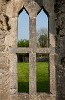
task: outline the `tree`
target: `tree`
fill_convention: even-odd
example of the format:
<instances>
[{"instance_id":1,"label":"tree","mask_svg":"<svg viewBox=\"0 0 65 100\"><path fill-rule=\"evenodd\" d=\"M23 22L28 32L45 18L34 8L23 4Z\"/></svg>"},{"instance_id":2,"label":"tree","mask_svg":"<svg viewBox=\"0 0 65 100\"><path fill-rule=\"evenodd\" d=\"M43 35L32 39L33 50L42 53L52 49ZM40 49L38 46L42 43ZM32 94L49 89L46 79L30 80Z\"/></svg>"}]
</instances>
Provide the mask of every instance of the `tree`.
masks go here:
<instances>
[{"instance_id":1,"label":"tree","mask_svg":"<svg viewBox=\"0 0 65 100\"><path fill-rule=\"evenodd\" d=\"M41 28L41 29L37 31L37 46L40 47L47 47L48 45L48 30L45 28ZM48 54L44 54L40 53L42 54L37 54L38 57L48 57Z\"/></svg>"},{"instance_id":2,"label":"tree","mask_svg":"<svg viewBox=\"0 0 65 100\"><path fill-rule=\"evenodd\" d=\"M42 29L38 30L37 35L37 45L41 47L47 47L48 45L48 30L44 28L40 28Z\"/></svg>"},{"instance_id":3,"label":"tree","mask_svg":"<svg viewBox=\"0 0 65 100\"><path fill-rule=\"evenodd\" d=\"M39 39L38 40L41 48L42 47L47 47L47 35L46 34L42 35L44 34L40 35Z\"/></svg>"},{"instance_id":4,"label":"tree","mask_svg":"<svg viewBox=\"0 0 65 100\"><path fill-rule=\"evenodd\" d=\"M29 55L27 54L29 53L19 53L17 54L18 60L18 62L28 62ZM23 39L25 40L19 40L18 43L18 47L29 47L29 40Z\"/></svg>"},{"instance_id":5,"label":"tree","mask_svg":"<svg viewBox=\"0 0 65 100\"><path fill-rule=\"evenodd\" d=\"M23 39L25 40L19 40L18 43L18 47L29 47L29 40Z\"/></svg>"}]
</instances>

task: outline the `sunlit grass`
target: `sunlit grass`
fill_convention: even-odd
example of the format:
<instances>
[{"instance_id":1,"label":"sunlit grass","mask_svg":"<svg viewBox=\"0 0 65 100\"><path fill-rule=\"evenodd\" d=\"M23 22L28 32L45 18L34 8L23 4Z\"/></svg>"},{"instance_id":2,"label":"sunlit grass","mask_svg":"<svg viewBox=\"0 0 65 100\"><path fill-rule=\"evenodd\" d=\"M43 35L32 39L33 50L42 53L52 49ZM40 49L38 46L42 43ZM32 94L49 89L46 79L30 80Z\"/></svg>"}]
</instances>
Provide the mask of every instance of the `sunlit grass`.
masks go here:
<instances>
[{"instance_id":1,"label":"sunlit grass","mask_svg":"<svg viewBox=\"0 0 65 100\"><path fill-rule=\"evenodd\" d=\"M36 64L37 68L36 66L37 71L36 69L37 84L37 92L49 92L49 81L48 68L48 63L46 62L37 62L37 66ZM29 93L29 63L21 62L23 63L18 63L18 92L25 92Z\"/></svg>"},{"instance_id":2,"label":"sunlit grass","mask_svg":"<svg viewBox=\"0 0 65 100\"><path fill-rule=\"evenodd\" d=\"M37 71L36 69L37 82L37 92L49 92L49 80L48 67L48 63L46 62L37 62L37 68L36 66Z\"/></svg>"},{"instance_id":3,"label":"sunlit grass","mask_svg":"<svg viewBox=\"0 0 65 100\"><path fill-rule=\"evenodd\" d=\"M18 63L18 92L29 92L29 64L24 62L20 63Z\"/></svg>"}]
</instances>

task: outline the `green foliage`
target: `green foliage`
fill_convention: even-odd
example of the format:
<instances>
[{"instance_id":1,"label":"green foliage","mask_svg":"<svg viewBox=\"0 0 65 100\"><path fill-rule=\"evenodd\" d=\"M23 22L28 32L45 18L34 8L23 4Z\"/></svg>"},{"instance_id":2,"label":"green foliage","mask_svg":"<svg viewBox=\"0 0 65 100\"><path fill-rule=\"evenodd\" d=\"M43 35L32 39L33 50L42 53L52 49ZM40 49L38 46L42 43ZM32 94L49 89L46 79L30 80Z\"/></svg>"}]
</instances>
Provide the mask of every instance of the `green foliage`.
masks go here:
<instances>
[{"instance_id":1,"label":"green foliage","mask_svg":"<svg viewBox=\"0 0 65 100\"><path fill-rule=\"evenodd\" d=\"M49 92L49 82L48 69L48 63L46 62L37 62L37 68L36 66L37 71L36 69L37 83L37 92ZM27 92L28 94L29 90L29 63L27 63L21 62L23 63L18 63L18 91L21 92Z\"/></svg>"},{"instance_id":2,"label":"green foliage","mask_svg":"<svg viewBox=\"0 0 65 100\"><path fill-rule=\"evenodd\" d=\"M37 45L41 47L47 47L48 45L48 30L44 28L40 28L42 29L38 30L37 35Z\"/></svg>"},{"instance_id":3,"label":"green foliage","mask_svg":"<svg viewBox=\"0 0 65 100\"><path fill-rule=\"evenodd\" d=\"M39 39L38 40L41 48L42 47L47 47L47 41L48 39L46 34L42 35L44 34L40 35Z\"/></svg>"},{"instance_id":4,"label":"green foliage","mask_svg":"<svg viewBox=\"0 0 65 100\"><path fill-rule=\"evenodd\" d=\"M23 39L25 40L19 40L18 43L18 47L29 47L29 40Z\"/></svg>"},{"instance_id":5,"label":"green foliage","mask_svg":"<svg viewBox=\"0 0 65 100\"><path fill-rule=\"evenodd\" d=\"M17 54L18 60L18 62L25 62L26 61L26 57L27 57L27 59L29 55L26 53L19 53ZM25 40L19 40L18 43L18 47L29 47L29 40L23 39ZM27 60L28 63L28 58Z\"/></svg>"}]
</instances>

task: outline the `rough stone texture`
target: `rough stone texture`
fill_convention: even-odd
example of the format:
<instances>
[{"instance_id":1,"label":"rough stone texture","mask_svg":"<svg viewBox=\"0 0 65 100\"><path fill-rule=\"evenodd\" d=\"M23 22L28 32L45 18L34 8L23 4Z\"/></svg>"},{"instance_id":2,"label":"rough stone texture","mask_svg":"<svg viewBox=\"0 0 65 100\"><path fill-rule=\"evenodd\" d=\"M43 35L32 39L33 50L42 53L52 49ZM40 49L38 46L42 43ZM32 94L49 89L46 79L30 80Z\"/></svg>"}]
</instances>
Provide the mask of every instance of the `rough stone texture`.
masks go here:
<instances>
[{"instance_id":1,"label":"rough stone texture","mask_svg":"<svg viewBox=\"0 0 65 100\"><path fill-rule=\"evenodd\" d=\"M0 100L65 100L65 0L0 0ZM50 64L50 92L49 94L43 93L37 93L36 90L36 53L47 53L49 54ZM37 14L40 10L42 7L43 5L43 9L46 10L46 13L49 17L49 31L50 35L49 40L50 38L50 44L49 48L37 48L36 45L36 18ZM17 58L16 53L29 53L29 66L30 70L29 75L29 94L19 93L18 94L17 73ZM23 7L23 5L29 14L30 20L30 39L29 48L18 48L17 45L17 19L18 15Z\"/></svg>"},{"instance_id":2,"label":"rough stone texture","mask_svg":"<svg viewBox=\"0 0 65 100\"><path fill-rule=\"evenodd\" d=\"M55 9L56 19L55 17L56 25L56 48L57 58L56 73L56 77L57 83L56 81L57 85L56 83L57 87L57 100L65 100L65 59L64 61L65 57L65 9L64 11L65 7L65 0L58 0L60 1L56 0L55 3Z\"/></svg>"},{"instance_id":3,"label":"rough stone texture","mask_svg":"<svg viewBox=\"0 0 65 100\"><path fill-rule=\"evenodd\" d=\"M41 93L37 93L36 95L23 94L22 95L20 94L18 94L18 100L56 100L55 96L50 95L52 96L48 95L50 94L43 93L45 94Z\"/></svg>"}]
</instances>

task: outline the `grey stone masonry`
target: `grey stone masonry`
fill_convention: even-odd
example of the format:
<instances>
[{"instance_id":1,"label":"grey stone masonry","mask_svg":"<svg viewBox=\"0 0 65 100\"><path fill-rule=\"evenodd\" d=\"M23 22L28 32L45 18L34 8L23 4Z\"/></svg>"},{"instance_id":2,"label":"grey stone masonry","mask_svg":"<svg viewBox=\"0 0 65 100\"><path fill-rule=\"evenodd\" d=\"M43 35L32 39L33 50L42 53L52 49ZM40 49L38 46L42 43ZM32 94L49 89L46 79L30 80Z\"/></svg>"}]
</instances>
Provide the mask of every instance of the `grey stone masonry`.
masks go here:
<instances>
[{"instance_id":1,"label":"grey stone masonry","mask_svg":"<svg viewBox=\"0 0 65 100\"><path fill-rule=\"evenodd\" d=\"M65 100L65 0L0 0L0 100ZM44 93L37 93L36 80L36 53L48 53L49 55L49 61L50 69L49 67L50 85L50 92L49 94L42 92ZM18 84L17 73L18 75L17 66L17 53L29 53L29 94L25 93L18 93ZM49 30L49 47L45 48L38 48L36 45L36 18L38 13L42 8L47 12L49 21L48 20ZM29 29L30 33L29 38L29 46L28 48L24 47L25 48L21 47L22 48L17 47L18 31L18 16L19 12L23 9L23 7L26 9L29 14Z\"/></svg>"},{"instance_id":2,"label":"grey stone masonry","mask_svg":"<svg viewBox=\"0 0 65 100\"><path fill-rule=\"evenodd\" d=\"M56 70L56 80L57 94L57 100L65 100L65 9L64 11L65 7L65 0L58 0L60 1L56 0L55 3L54 8L55 6L55 14L56 28L56 37L55 35L56 39L56 51L57 55Z\"/></svg>"}]
</instances>

